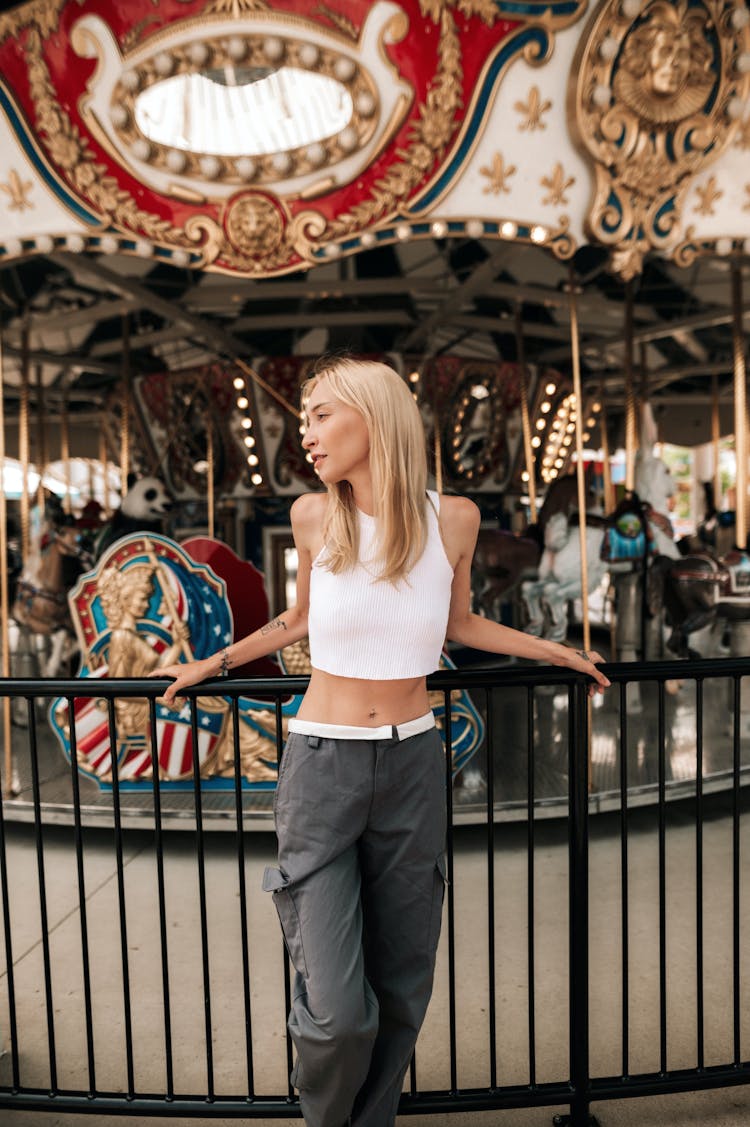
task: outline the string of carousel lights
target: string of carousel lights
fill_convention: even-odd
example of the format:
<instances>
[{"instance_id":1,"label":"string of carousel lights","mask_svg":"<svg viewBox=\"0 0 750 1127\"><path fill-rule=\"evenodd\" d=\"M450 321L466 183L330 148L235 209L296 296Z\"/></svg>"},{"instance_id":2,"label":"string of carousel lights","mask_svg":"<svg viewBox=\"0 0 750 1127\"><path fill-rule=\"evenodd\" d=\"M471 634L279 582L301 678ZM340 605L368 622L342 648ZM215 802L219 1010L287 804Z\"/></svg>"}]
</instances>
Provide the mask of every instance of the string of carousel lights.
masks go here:
<instances>
[{"instance_id":1,"label":"string of carousel lights","mask_svg":"<svg viewBox=\"0 0 750 1127\"><path fill-rule=\"evenodd\" d=\"M313 250L313 261L336 258L340 255L408 239L460 237L479 238L499 238L546 247L555 251L558 243L571 240L566 228L551 229L539 224L524 224L509 220L488 222L480 220L452 221L407 224L403 223L373 231L367 231L342 243L330 243ZM78 233L55 235L46 233L31 237L12 236L0 243L0 260L6 260L63 250L78 253L86 252L133 255L144 258L153 257L168 261L179 267L201 265L201 254L181 247L164 247L147 239L110 233L93 235ZM691 241L694 253L704 255L715 254L722 259L736 253L750 255L750 238L740 239L726 235Z\"/></svg>"},{"instance_id":2,"label":"string of carousel lights","mask_svg":"<svg viewBox=\"0 0 750 1127\"><path fill-rule=\"evenodd\" d=\"M250 411L250 402L247 392L246 380L242 376L238 375L233 378L233 387L237 393L236 408L241 414L240 426L243 431L242 441L247 450L246 461L250 471L250 481L253 486L259 486L263 484L264 478L259 469L259 455L255 452L256 444L256 439L253 433L253 421Z\"/></svg>"}]
</instances>

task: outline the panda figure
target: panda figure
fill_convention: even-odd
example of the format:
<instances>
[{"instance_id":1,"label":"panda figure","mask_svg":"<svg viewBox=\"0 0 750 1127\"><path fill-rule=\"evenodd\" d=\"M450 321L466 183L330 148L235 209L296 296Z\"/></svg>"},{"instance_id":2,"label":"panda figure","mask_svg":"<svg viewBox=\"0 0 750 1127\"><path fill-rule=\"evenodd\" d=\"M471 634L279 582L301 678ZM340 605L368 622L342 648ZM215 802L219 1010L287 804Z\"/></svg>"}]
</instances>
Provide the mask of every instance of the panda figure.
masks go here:
<instances>
[{"instance_id":1,"label":"panda figure","mask_svg":"<svg viewBox=\"0 0 750 1127\"><path fill-rule=\"evenodd\" d=\"M95 546L95 556L98 560L116 540L135 532L163 532L165 519L172 507L172 499L162 482L154 477L138 477L134 474L128 474L127 491L119 509L115 511L109 523L102 529Z\"/></svg>"}]
</instances>

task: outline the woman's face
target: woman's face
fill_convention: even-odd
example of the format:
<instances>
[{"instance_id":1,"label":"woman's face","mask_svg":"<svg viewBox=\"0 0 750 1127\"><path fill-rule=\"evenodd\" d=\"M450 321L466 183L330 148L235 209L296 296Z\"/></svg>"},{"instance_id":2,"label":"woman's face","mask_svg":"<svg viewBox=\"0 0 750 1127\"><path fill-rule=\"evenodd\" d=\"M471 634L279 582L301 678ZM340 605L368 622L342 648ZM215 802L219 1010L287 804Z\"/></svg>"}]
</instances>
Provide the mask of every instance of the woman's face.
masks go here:
<instances>
[{"instance_id":1,"label":"woman's face","mask_svg":"<svg viewBox=\"0 0 750 1127\"><path fill-rule=\"evenodd\" d=\"M314 386L307 405L307 429L301 445L312 455L314 467L321 481L327 484L334 484L344 480L350 481L364 470L369 470L369 456L370 446L368 429L363 416L359 411L338 399L325 378L321 378Z\"/></svg>"}]
</instances>

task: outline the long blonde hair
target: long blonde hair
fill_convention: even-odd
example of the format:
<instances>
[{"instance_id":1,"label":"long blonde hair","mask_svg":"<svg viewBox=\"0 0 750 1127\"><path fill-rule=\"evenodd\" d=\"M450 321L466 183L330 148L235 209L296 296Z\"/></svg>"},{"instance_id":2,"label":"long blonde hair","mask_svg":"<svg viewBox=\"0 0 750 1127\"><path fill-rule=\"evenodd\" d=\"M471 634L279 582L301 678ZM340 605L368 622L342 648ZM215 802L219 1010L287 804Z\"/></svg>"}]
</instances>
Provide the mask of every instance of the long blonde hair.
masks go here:
<instances>
[{"instance_id":1,"label":"long blonde hair","mask_svg":"<svg viewBox=\"0 0 750 1127\"><path fill-rule=\"evenodd\" d=\"M362 414L368 430L379 561L383 564L381 579L395 582L404 576L423 553L427 536L426 498L427 464L423 423L413 396L400 376L384 363L347 357L335 357L318 360L313 375L302 387L302 405L305 412L313 389L318 381L325 378L337 398ZM324 524L324 538L327 549L327 568L336 573L356 564L359 552L358 520L351 485L343 481L328 486L328 507Z\"/></svg>"}]
</instances>

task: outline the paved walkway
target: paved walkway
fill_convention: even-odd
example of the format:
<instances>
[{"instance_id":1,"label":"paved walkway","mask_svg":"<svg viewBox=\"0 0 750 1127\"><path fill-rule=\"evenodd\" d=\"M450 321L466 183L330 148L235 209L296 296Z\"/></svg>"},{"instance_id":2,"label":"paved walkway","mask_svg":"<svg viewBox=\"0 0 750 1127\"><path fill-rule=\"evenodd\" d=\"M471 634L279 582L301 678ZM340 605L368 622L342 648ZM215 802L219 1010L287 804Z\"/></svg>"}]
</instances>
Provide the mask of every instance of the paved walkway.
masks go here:
<instances>
[{"instance_id":1,"label":"paved walkway","mask_svg":"<svg viewBox=\"0 0 750 1127\"><path fill-rule=\"evenodd\" d=\"M557 1081L567 1073L567 848L564 823L556 820L537 823L535 847L536 1079ZM498 1076L502 1084L528 1082L527 927L528 878L525 824L497 826L495 858L495 900ZM456 916L458 1075L462 1087L487 1084L487 861L484 831L464 826L456 831L454 885ZM165 853L176 1089L200 1091L205 1072L197 885L193 834L170 833ZM137 1088L163 1089L161 989L153 835L134 831L125 837L124 871ZM116 857L111 832L97 830L86 833L84 849L97 1056L97 1087L122 1089L125 1077ZM72 830L50 826L43 836L60 1086L86 1086L79 914ZM621 1068L619 850L617 816L597 815L591 830L591 1058L594 1075L616 1074ZM206 855L216 1091L241 1091L243 1043L237 915L237 866L230 834L208 837ZM658 1069L658 903L656 811L643 808L632 813L629 838L630 908L630 1071ZM49 1078L36 861L32 826L7 827L13 951L23 1083L46 1085ZM695 1064L695 830L692 807L683 803L669 806L667 839L669 1068ZM708 799L704 835L705 992L705 1052L708 1065L732 1059L731 825L728 795ZM261 871L274 855L271 834L246 836L256 1091L282 1091L285 1078L281 950L273 907L259 889ZM743 1127L750 1121L750 1087L599 1105L594 1110L602 1127L709 1125ZM419 1084L425 1089L447 1088L447 946L443 934L435 990L417 1053ZM416 1127L541 1127L552 1123L552 1110L537 1110L403 1118ZM145 1118L0 1111L1 1127L63 1127L154 1122ZM741 818L742 873L750 873L750 812ZM749 986L743 985L742 1057L747 1060L750 1029ZM742 935L750 934L750 900L743 877ZM6 980L0 975L0 1025L7 1030ZM742 943L743 984L750 983L750 949ZM193 1126L237 1121L192 1119L171 1120ZM0 1083L9 1080L9 1056L0 1059ZM274 1119L260 1122L293 1125L301 1120Z\"/></svg>"}]
</instances>

